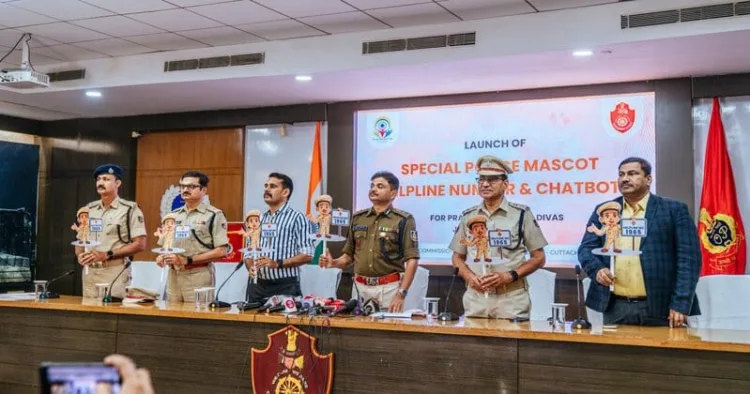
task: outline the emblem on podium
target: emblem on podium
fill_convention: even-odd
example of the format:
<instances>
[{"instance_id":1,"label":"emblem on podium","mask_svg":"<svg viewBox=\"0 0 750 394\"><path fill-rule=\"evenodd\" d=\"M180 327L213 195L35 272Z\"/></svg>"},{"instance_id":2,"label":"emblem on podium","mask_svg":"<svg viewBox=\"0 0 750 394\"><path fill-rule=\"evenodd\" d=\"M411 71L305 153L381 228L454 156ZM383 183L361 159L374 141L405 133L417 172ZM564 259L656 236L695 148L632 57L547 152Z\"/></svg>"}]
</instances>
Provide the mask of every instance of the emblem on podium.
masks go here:
<instances>
[{"instance_id":1,"label":"emblem on podium","mask_svg":"<svg viewBox=\"0 0 750 394\"><path fill-rule=\"evenodd\" d=\"M295 327L291 325L268 335L269 341L267 346L264 350L251 349L251 382L254 394L311 394L323 393L328 394L332 393L333 369L333 354L320 355L315 347L316 339Z\"/></svg>"}]
</instances>

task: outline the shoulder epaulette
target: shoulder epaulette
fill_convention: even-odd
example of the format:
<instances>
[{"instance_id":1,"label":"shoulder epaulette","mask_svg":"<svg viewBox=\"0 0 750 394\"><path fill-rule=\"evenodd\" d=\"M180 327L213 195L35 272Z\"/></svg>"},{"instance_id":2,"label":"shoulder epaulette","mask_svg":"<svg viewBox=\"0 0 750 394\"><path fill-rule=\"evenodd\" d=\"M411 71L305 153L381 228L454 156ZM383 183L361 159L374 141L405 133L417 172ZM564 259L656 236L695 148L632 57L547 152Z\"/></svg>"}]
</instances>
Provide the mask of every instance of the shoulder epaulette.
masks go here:
<instances>
[{"instance_id":1,"label":"shoulder epaulette","mask_svg":"<svg viewBox=\"0 0 750 394\"><path fill-rule=\"evenodd\" d=\"M98 201L94 201L87 204L86 205L87 208L93 208L97 207L100 203L100 201L96 200Z\"/></svg>"},{"instance_id":2,"label":"shoulder epaulette","mask_svg":"<svg viewBox=\"0 0 750 394\"><path fill-rule=\"evenodd\" d=\"M127 200L120 199L120 203L121 203L126 206L130 208L134 208L136 205L135 203Z\"/></svg>"},{"instance_id":3,"label":"shoulder epaulette","mask_svg":"<svg viewBox=\"0 0 750 394\"><path fill-rule=\"evenodd\" d=\"M412 217L412 213L411 215L410 213L396 208L392 208L391 211L398 215L408 219L408 218Z\"/></svg>"},{"instance_id":4,"label":"shoulder epaulette","mask_svg":"<svg viewBox=\"0 0 750 394\"><path fill-rule=\"evenodd\" d=\"M352 216L358 216L367 213L370 209L371 208L366 208L355 212Z\"/></svg>"},{"instance_id":5,"label":"shoulder epaulette","mask_svg":"<svg viewBox=\"0 0 750 394\"><path fill-rule=\"evenodd\" d=\"M219 209L213 206L209 206L208 205L207 210L216 214L222 213L223 212Z\"/></svg>"},{"instance_id":6,"label":"shoulder epaulette","mask_svg":"<svg viewBox=\"0 0 750 394\"><path fill-rule=\"evenodd\" d=\"M529 207L525 205L512 202L509 202L508 205L515 208L520 210L524 210L528 211L530 209Z\"/></svg>"},{"instance_id":7,"label":"shoulder epaulette","mask_svg":"<svg viewBox=\"0 0 750 394\"><path fill-rule=\"evenodd\" d=\"M479 207L479 205L475 205L463 211L462 210L462 215L466 215L478 209Z\"/></svg>"}]
</instances>

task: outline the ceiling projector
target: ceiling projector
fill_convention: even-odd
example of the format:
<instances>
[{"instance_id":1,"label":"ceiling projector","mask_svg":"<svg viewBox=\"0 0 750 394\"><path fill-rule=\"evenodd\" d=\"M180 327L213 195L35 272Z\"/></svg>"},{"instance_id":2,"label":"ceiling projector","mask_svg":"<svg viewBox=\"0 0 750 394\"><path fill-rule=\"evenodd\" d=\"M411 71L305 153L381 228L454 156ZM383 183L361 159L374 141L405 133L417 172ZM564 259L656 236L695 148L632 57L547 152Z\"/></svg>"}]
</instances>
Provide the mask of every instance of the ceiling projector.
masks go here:
<instances>
[{"instance_id":1,"label":"ceiling projector","mask_svg":"<svg viewBox=\"0 0 750 394\"><path fill-rule=\"evenodd\" d=\"M0 70L0 86L2 86L19 89L26 89L40 87L49 87L49 76L45 74L28 69L18 68L20 69L6 69Z\"/></svg>"},{"instance_id":2,"label":"ceiling projector","mask_svg":"<svg viewBox=\"0 0 750 394\"><path fill-rule=\"evenodd\" d=\"M0 86L18 89L26 89L49 86L49 76L43 73L37 72L30 67L28 42L31 38L31 34L25 33L21 39L28 34L29 38L23 42L22 51L22 62L20 68L10 69L4 69L0 70Z\"/></svg>"}]
</instances>

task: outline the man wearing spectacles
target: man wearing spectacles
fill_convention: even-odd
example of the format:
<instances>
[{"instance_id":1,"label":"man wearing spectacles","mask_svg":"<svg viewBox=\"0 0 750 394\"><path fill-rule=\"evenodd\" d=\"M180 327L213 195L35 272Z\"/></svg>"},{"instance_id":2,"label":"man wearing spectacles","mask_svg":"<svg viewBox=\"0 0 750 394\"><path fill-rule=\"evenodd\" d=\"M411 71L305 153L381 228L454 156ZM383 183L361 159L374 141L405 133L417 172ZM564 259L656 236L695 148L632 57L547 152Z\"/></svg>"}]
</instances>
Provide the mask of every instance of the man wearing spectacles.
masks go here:
<instances>
[{"instance_id":1,"label":"man wearing spectacles","mask_svg":"<svg viewBox=\"0 0 750 394\"><path fill-rule=\"evenodd\" d=\"M527 283L525 277L544 266L545 258L543 247L548 244L529 207L508 201L504 196L509 184L508 175L514 173L508 163L492 155L485 155L476 160L478 191L484 202L464 211L449 247L453 252L452 264L459 269L459 274L465 281L468 287L463 299L466 317L478 317L512 319L528 319L531 306ZM477 222L478 216L486 218L486 227L488 232L490 265L483 274L478 265L471 268L466 264L467 258L477 263L477 248L467 248L474 236L471 226ZM527 251L531 254L529 260L524 260ZM481 260L480 264L488 264Z\"/></svg>"},{"instance_id":2,"label":"man wearing spectacles","mask_svg":"<svg viewBox=\"0 0 750 394\"><path fill-rule=\"evenodd\" d=\"M207 204L203 200L208 191L209 178L203 173L196 171L191 171L184 174L180 179L179 188L185 205L171 212L175 217L175 225L179 227L178 232L188 237L177 236L174 243L175 247L184 249L185 253L177 254L161 255L157 257L156 262L161 267L167 265L172 268L168 277L167 296L169 301L182 302L195 302L194 290L203 287L213 287L215 283L215 274L212 262L224 257L228 251L227 221L223 212L217 208Z\"/></svg>"}]
</instances>

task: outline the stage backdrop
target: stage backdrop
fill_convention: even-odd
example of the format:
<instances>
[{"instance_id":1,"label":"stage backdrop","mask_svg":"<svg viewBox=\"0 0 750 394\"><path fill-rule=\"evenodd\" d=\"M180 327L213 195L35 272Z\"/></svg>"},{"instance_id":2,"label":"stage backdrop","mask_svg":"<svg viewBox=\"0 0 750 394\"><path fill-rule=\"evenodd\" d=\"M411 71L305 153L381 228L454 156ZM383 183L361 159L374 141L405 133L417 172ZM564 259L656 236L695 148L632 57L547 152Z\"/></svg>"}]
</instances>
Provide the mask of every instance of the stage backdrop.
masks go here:
<instances>
[{"instance_id":1,"label":"stage backdrop","mask_svg":"<svg viewBox=\"0 0 750 394\"><path fill-rule=\"evenodd\" d=\"M722 118L728 150L733 170L738 203L745 226L745 234L750 234L750 158L748 154L750 150L750 95L741 97L730 97L721 99L722 111ZM709 124L712 107L712 99L701 99L695 101L693 109L694 133L694 149L695 197L694 206L696 207L695 212L699 212L700 200L702 192L704 163ZM746 272L750 274L750 257L749 257Z\"/></svg>"},{"instance_id":2,"label":"stage backdrop","mask_svg":"<svg viewBox=\"0 0 750 394\"><path fill-rule=\"evenodd\" d=\"M511 201L530 206L550 245L546 249L548 263L573 264L577 261L576 251L589 217L596 204L619 195L616 182L619 161L630 156L639 156L655 163L654 93L570 98L471 105L364 111L356 113L354 205L358 209L370 206L367 194L370 175L379 170L389 170L400 178L402 184L394 205L415 215L419 233L421 262L448 264L451 256L448 246L463 210L481 202L476 192L477 186L474 164L478 157L491 153L511 163L515 172L510 177L511 185L506 197Z\"/></svg>"}]
</instances>

